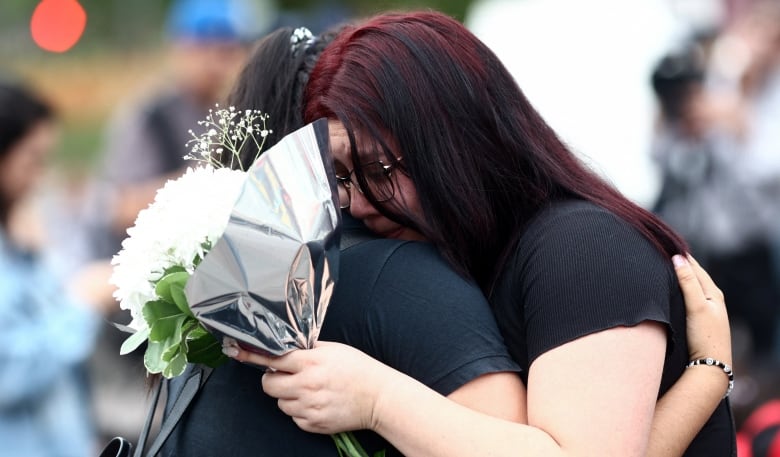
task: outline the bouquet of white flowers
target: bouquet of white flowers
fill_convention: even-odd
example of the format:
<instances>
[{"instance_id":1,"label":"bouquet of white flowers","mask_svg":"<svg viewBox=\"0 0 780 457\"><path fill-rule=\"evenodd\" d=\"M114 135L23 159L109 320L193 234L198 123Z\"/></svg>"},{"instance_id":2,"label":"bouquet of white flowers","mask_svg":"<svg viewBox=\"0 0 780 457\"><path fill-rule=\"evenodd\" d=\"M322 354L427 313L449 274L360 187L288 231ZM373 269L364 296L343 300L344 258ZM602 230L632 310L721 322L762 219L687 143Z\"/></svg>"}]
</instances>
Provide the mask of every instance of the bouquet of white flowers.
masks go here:
<instances>
[{"instance_id":1,"label":"bouquet of white flowers","mask_svg":"<svg viewBox=\"0 0 780 457\"><path fill-rule=\"evenodd\" d=\"M119 253L113 258L114 272L111 281L118 287L115 294L122 308L129 310L133 319L128 326L134 333L122 344L121 353L127 354L147 342L144 363L149 373L160 373L168 379L182 374L187 363L200 363L214 367L227 360L220 350L226 337L245 348L278 356L292 350L312 347L318 336L338 273L339 213L335 180L328 152L327 121L317 121L287 136L244 170L240 152L248 142L253 142L258 154L269 131L265 125L267 116L257 111L238 112L232 108L215 110L200 124L208 129L205 134L193 138L190 156L204 163L165 185L148 208L140 212ZM332 435L340 456L368 457L351 432ZM231 168L221 168L226 161Z\"/></svg>"},{"instance_id":2,"label":"bouquet of white flowers","mask_svg":"<svg viewBox=\"0 0 780 457\"><path fill-rule=\"evenodd\" d=\"M232 108L213 111L201 124L208 129L202 136L193 136L191 157L204 163L188 170L179 179L168 181L148 208L140 212L119 253L113 258L114 271L111 281L117 286L116 297L133 318L128 326L135 332L124 342L120 353L127 354L147 342L144 363L147 371L171 378L183 373L187 363L202 363L213 367L225 361L219 336L232 338L249 349L279 355L294 349L311 347L318 335L337 272L339 213L327 149L327 126L324 121L307 126L285 138L255 162L247 171L223 168L219 159L242 168L240 153L245 144L252 141L259 152L269 131L265 126L266 116L258 111L239 112Z\"/></svg>"},{"instance_id":3,"label":"bouquet of white flowers","mask_svg":"<svg viewBox=\"0 0 780 457\"><path fill-rule=\"evenodd\" d=\"M219 169L204 166L188 169L182 177L168 182L157 194L154 203L139 213L134 227L130 228L122 249L113 259L114 269L112 281L117 287L115 295L120 301L121 308L129 310L132 317L129 327L135 331L122 346L120 354L129 353L148 340L144 361L147 372L160 373L169 378L182 374L187 362L202 363L213 367L224 361L220 344L195 318L188 305L184 292L186 282L226 228L232 207L245 181L245 172L223 168Z\"/></svg>"}]
</instances>

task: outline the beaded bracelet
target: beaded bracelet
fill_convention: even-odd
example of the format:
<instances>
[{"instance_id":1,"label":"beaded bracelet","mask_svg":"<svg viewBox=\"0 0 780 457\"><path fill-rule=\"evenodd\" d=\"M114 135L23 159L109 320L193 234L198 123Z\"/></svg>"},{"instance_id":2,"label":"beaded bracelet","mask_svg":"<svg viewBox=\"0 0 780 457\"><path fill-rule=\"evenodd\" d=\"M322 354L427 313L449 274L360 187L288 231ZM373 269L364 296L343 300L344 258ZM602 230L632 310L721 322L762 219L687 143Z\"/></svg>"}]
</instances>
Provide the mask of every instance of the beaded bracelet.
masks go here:
<instances>
[{"instance_id":1,"label":"beaded bracelet","mask_svg":"<svg viewBox=\"0 0 780 457\"><path fill-rule=\"evenodd\" d=\"M723 398L727 398L733 389L734 385L734 378L733 371L731 366L720 361L712 358L702 358L700 359L692 360L687 364L686 368L689 368L693 366L700 365L716 366L722 369L727 376L729 381L727 390Z\"/></svg>"}]
</instances>

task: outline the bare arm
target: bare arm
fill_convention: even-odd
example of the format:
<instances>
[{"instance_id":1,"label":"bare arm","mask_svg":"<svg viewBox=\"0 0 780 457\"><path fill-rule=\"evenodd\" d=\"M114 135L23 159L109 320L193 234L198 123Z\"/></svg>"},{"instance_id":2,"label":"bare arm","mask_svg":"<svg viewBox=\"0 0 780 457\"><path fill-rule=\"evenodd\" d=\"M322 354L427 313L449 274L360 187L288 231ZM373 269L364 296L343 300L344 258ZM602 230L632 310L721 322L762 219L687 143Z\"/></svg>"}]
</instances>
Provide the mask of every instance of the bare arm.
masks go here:
<instances>
[{"instance_id":1,"label":"bare arm","mask_svg":"<svg viewBox=\"0 0 780 457\"><path fill-rule=\"evenodd\" d=\"M528 456L605 455L644 455L650 428L665 347L665 334L659 324L644 323L635 327L611 329L581 338L548 352L537 359L530 374L528 398L528 416L531 426L498 419L469 409L446 399L414 380L345 345L325 343L310 351L297 351L274 360L244 352L238 354L237 359L270 366L280 371L264 375L263 388L271 395L280 399L279 406L305 430L322 433L364 428L371 428L382 435L407 456L432 456L517 455L519 451ZM571 381L549 384L537 381L558 374ZM598 366L599 376L594 376L593 357L586 354L597 354L604 364ZM632 431L628 433L613 433L616 429ZM336 360L340 369L332 370ZM577 408L570 408L573 401L577 402Z\"/></svg>"},{"instance_id":2,"label":"bare arm","mask_svg":"<svg viewBox=\"0 0 780 457\"><path fill-rule=\"evenodd\" d=\"M728 387L728 379L721 370L710 367L697 367L688 369L657 403L648 453L649 457L681 456L717 407ZM676 270L685 298L690 359L712 357L731 365L731 349L729 325L722 293L712 281L708 274L690 257L690 263L681 257L675 260Z\"/></svg>"},{"instance_id":3,"label":"bare arm","mask_svg":"<svg viewBox=\"0 0 780 457\"><path fill-rule=\"evenodd\" d=\"M526 388L516 373L501 372L483 375L467 383L446 397L451 400L472 410L498 418L520 423L527 423Z\"/></svg>"},{"instance_id":4,"label":"bare arm","mask_svg":"<svg viewBox=\"0 0 780 457\"><path fill-rule=\"evenodd\" d=\"M242 352L237 359L293 372L268 375L264 378L264 389L280 399L280 407L306 430L323 433L369 427L379 432L408 455L514 455L521 450L526 455L633 455L644 455L643 445L648 455L681 455L712 413L725 391L726 377L719 370L689 369L656 405L655 416L651 415L660 375L665 341L657 324L646 323L636 327L614 329L585 337L543 354L533 365L529 385L533 389L528 403L533 427L515 424L474 412L448 401L421 384L351 348L326 342L309 354L301 352L272 360ZM686 300L691 357L714 356L730 362L730 340L721 293L698 266L681 265L677 270ZM656 367L643 372L630 367L625 359L640 357L647 350L644 361L655 360ZM335 370L326 370L330 357L346 377L337 382L341 392L328 391ZM571 403L577 401L578 414L572 414ZM341 417L334 418L329 408L342 412ZM599 435L616 429L626 432ZM546 380L561 380L557 385ZM597 377L602 383L592 383Z\"/></svg>"}]
</instances>

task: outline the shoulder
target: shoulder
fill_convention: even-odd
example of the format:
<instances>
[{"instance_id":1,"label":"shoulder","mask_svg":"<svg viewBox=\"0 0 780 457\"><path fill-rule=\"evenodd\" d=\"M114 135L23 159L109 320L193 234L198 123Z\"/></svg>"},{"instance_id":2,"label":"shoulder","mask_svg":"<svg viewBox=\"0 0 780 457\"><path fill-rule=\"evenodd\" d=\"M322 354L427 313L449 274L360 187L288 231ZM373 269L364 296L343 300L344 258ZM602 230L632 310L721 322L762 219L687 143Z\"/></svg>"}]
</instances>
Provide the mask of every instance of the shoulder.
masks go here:
<instances>
[{"instance_id":1,"label":"shoulder","mask_svg":"<svg viewBox=\"0 0 780 457\"><path fill-rule=\"evenodd\" d=\"M473 281L458 275L432 244L423 242L405 242L396 246L386 258L377 281L384 287L388 287L403 294L407 297L440 302L446 299L451 300L457 296L464 300L481 303L485 301L483 294Z\"/></svg>"},{"instance_id":2,"label":"shoulder","mask_svg":"<svg viewBox=\"0 0 780 457\"><path fill-rule=\"evenodd\" d=\"M24 251L17 249L9 244L6 246L0 246L0 291L4 297L11 295L10 290L18 291L23 289L27 285L36 280L35 276L41 276L36 274L40 264L37 257L33 253Z\"/></svg>"},{"instance_id":3,"label":"shoulder","mask_svg":"<svg viewBox=\"0 0 780 457\"><path fill-rule=\"evenodd\" d=\"M508 263L502 275L494 304L501 319L514 321L514 331L527 331L528 353L531 360L546 350L590 333L618 326L632 326L648 319L669 324L671 298L677 288L671 261L666 259L651 242L626 222L610 212L588 202L568 201L554 204L540 212L527 227L515 250L514 259Z\"/></svg>"},{"instance_id":4,"label":"shoulder","mask_svg":"<svg viewBox=\"0 0 780 457\"><path fill-rule=\"evenodd\" d=\"M431 244L418 242L400 242L396 240L371 240L342 251L339 281L329 310L330 320L323 328L327 336L345 342L424 383L445 396L470 380L487 373L518 370L517 366L509 357L486 299L477 285L456 274Z\"/></svg>"},{"instance_id":5,"label":"shoulder","mask_svg":"<svg viewBox=\"0 0 780 457\"><path fill-rule=\"evenodd\" d=\"M389 289L398 292L410 299L435 300L465 294L464 298L484 303L484 296L475 284L457 274L430 243L384 239L377 239L360 243L343 251L340 270L343 279L352 287L365 288L369 287L376 293L386 296ZM356 278L362 278L361 282L355 282Z\"/></svg>"},{"instance_id":6,"label":"shoulder","mask_svg":"<svg viewBox=\"0 0 780 457\"><path fill-rule=\"evenodd\" d=\"M654 244L627 222L609 211L590 202L570 200L556 203L544 209L529 223L516 248L516 259L527 269L545 268L565 271L580 267L593 272L608 272L610 276L617 274L633 275L643 272L654 272L665 277L670 270L670 263L658 250Z\"/></svg>"},{"instance_id":7,"label":"shoulder","mask_svg":"<svg viewBox=\"0 0 780 457\"><path fill-rule=\"evenodd\" d=\"M553 203L541 210L529 223L523 235L524 240L546 237L552 235L567 237L579 235L587 235L592 233L606 230L611 231L617 230L630 229L629 224L604 208L590 202L578 200L566 200Z\"/></svg>"}]
</instances>

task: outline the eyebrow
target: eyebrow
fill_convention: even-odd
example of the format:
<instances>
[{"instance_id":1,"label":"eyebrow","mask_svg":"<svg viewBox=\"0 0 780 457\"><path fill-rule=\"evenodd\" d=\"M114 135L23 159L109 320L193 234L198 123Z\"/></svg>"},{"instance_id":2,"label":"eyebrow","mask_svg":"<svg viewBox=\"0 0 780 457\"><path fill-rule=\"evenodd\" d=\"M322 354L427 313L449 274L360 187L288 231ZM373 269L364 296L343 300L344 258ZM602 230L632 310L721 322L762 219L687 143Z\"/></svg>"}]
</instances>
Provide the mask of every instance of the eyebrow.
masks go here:
<instances>
[{"instance_id":1,"label":"eyebrow","mask_svg":"<svg viewBox=\"0 0 780 457\"><path fill-rule=\"evenodd\" d=\"M386 155L384 149L378 148L375 144L370 147L363 149L359 149L358 157L363 158L368 158L369 160L365 162L361 161L361 165L364 165L368 163L379 161L388 160ZM364 155L366 157L360 157Z\"/></svg>"}]
</instances>

